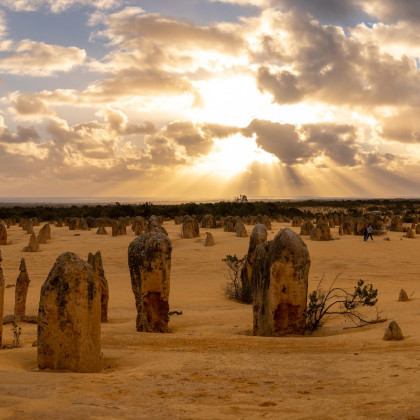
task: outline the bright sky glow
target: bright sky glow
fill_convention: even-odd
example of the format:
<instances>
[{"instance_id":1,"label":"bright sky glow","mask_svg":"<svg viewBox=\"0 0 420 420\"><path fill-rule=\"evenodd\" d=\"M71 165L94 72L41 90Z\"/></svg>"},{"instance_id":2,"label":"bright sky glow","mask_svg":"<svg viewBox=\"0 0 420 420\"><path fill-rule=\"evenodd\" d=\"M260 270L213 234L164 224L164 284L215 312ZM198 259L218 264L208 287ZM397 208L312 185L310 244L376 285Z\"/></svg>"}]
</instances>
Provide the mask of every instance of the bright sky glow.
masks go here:
<instances>
[{"instance_id":1,"label":"bright sky glow","mask_svg":"<svg viewBox=\"0 0 420 420\"><path fill-rule=\"evenodd\" d=\"M335 1L291 0L158 0L5 0L0 3L0 196L82 195L196 198L231 198L243 193L250 197L333 196L418 196L420 189L420 74L419 70L420 54L420 2L383 0L339 0Z\"/></svg>"}]
</instances>

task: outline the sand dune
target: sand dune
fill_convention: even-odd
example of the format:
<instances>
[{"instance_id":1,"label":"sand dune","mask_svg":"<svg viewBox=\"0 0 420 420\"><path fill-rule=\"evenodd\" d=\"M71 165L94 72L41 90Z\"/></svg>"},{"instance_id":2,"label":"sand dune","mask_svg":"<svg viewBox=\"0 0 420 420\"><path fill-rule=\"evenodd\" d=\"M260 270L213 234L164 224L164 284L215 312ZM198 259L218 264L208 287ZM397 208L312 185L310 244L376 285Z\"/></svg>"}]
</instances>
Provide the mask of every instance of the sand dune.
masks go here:
<instances>
[{"instance_id":1,"label":"sand dune","mask_svg":"<svg viewBox=\"0 0 420 420\"><path fill-rule=\"evenodd\" d=\"M70 231L66 228L52 228L52 240L37 253L22 253L22 248L27 245L30 236L15 226L8 230L10 245L2 246L3 268L6 284L14 284L18 275L20 259L25 258L31 282L28 294L27 315L37 315L40 289L58 254L71 250L87 260L88 252L101 251L110 292L109 322L102 325L103 372L94 374L80 374L37 370L37 349L31 345L36 339L36 325L21 323L23 348L0 351L0 419L71 419L83 416L90 419L145 419L286 418L291 419L420 418L420 305L419 259L420 239L402 239L403 233L388 232L389 242L379 237L373 242L364 242L360 237L344 236L329 242L314 242L305 237L311 257L310 290L314 289L322 275L331 281L340 273L338 284L351 288L360 277L379 289L379 307L384 317L398 322L406 338L400 342L382 341L386 323L355 329L342 329L352 325L336 317L313 336L273 338L252 336L252 307L226 299L223 295L225 265L221 260L227 254L245 255L249 241L218 229L212 231L216 243L215 247L204 247L205 229L199 239L180 239L180 226L165 222L173 246L171 280L170 309L184 312L181 316L172 315L169 334L137 333L135 327L136 313L127 262L127 248L135 236L130 230L126 236L99 236L93 231ZM13 287L5 289L5 315L13 313L14 291ZM401 287L413 296L409 302L396 302ZM4 343L12 342L12 326L4 325ZM270 239L287 224L274 223L269 235ZM337 229L332 229L334 236L338 237ZM249 234L253 227L246 226Z\"/></svg>"}]
</instances>

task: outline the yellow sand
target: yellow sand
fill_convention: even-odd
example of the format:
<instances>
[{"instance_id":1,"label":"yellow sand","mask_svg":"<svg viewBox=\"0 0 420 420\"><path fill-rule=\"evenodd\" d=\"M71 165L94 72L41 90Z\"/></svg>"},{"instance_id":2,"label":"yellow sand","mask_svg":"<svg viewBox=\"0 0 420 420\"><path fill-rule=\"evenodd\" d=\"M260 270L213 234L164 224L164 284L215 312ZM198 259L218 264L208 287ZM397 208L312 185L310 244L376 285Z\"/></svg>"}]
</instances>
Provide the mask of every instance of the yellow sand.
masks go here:
<instances>
[{"instance_id":1,"label":"yellow sand","mask_svg":"<svg viewBox=\"0 0 420 420\"><path fill-rule=\"evenodd\" d=\"M36 315L41 287L58 254L71 250L87 260L88 252L101 251L110 290L109 323L102 325L103 372L95 374L80 374L37 370L37 349L31 345L36 339L36 325L21 324L23 348L0 351L0 419L115 419L214 419L285 418L289 419L420 418L420 257L420 239L401 239L404 234L389 232L390 243L377 236L374 242L364 243L361 237L345 236L331 242L314 242L305 237L311 257L310 291L324 274L329 282L341 273L338 284L351 288L360 277L379 289L379 307L389 322L356 329L342 329L352 324L334 318L314 336L276 338L252 337L252 307L226 299L223 294L225 265L221 260L226 254L244 255L248 247L248 238L236 238L234 233L212 230L216 243L215 247L204 247L204 229L199 239L180 239L180 226L166 221L165 226L173 243L170 308L184 313L180 316L173 315L170 322L171 334L138 333L135 329L136 314L127 263L127 247L135 237L131 229L125 237L97 236L95 231L70 231L66 228L52 228L52 240L37 253L24 253L20 250L28 244L29 236L16 226L7 231L11 245L2 247L5 284L15 284L21 257L25 257L31 282L28 295L27 315ZM398 322L406 338L400 342L382 341L385 328L393 318ZM14 287L5 290L5 315L13 312ZM403 303L397 301L401 287L413 296L411 301ZM4 325L4 343L12 343L12 326ZM288 224L273 224L270 239L282 228ZM333 229L334 237L338 237L337 229ZM247 225L248 235L253 228Z\"/></svg>"}]
</instances>

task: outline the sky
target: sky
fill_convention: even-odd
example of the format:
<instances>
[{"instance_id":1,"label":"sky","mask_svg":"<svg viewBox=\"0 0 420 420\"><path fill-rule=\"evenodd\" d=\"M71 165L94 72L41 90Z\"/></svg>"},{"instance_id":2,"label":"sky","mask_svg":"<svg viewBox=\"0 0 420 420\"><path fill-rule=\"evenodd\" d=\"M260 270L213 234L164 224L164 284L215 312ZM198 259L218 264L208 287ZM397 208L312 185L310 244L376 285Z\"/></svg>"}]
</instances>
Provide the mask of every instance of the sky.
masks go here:
<instances>
[{"instance_id":1,"label":"sky","mask_svg":"<svg viewBox=\"0 0 420 420\"><path fill-rule=\"evenodd\" d=\"M230 199L243 194L251 198L334 197L420 197L420 0L5 0L0 1L0 197L144 197L180 200Z\"/></svg>"}]
</instances>

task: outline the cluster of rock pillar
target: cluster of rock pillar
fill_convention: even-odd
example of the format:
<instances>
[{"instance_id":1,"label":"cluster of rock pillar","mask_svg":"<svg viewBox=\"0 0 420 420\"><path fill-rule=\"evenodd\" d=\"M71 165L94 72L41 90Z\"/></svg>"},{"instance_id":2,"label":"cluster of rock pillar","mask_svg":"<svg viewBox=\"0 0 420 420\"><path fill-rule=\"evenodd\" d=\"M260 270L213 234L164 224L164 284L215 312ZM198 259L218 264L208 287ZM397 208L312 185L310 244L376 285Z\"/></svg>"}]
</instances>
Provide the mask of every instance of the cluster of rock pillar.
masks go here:
<instances>
[{"instance_id":1,"label":"cluster of rock pillar","mask_svg":"<svg viewBox=\"0 0 420 420\"><path fill-rule=\"evenodd\" d=\"M261 225L256 225L251 235L247 258L241 278L243 282L247 280L251 282L253 301L253 329L254 335L267 336L281 336L287 334L301 334L305 331L308 283L308 277L310 265L309 253L305 244L299 236L290 229L281 230L272 241L266 242L266 233Z\"/></svg>"}]
</instances>

